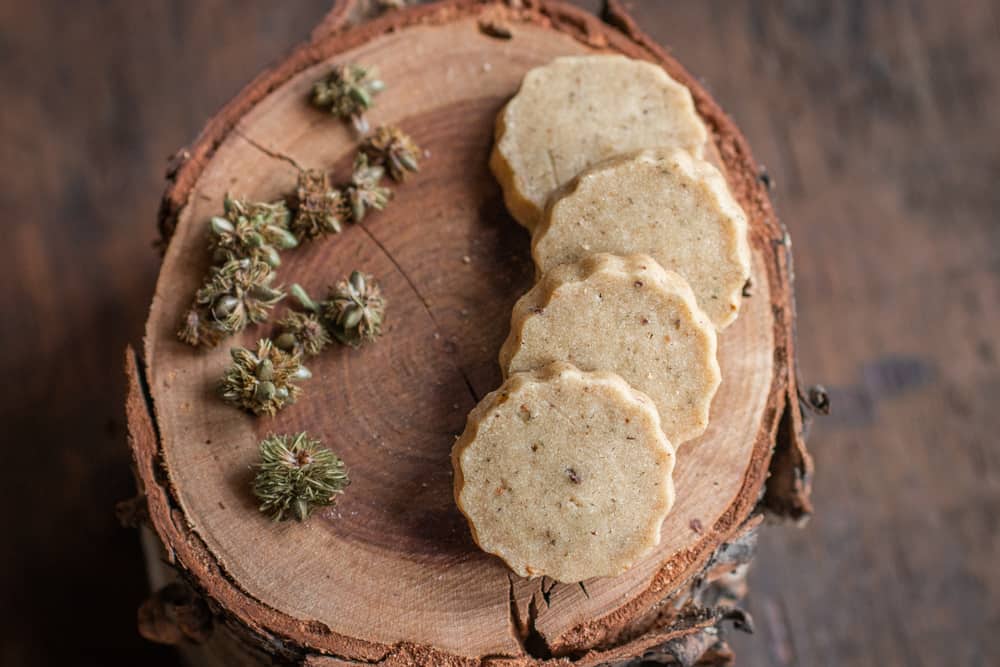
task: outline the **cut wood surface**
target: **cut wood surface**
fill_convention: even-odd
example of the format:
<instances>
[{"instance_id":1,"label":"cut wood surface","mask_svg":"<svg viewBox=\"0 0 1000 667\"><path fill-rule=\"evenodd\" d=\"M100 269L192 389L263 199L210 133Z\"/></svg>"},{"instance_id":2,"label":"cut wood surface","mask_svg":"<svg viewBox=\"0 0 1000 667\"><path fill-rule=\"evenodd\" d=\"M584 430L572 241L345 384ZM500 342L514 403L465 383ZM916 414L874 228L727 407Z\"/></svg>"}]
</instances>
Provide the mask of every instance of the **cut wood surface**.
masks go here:
<instances>
[{"instance_id":1,"label":"cut wood surface","mask_svg":"<svg viewBox=\"0 0 1000 667\"><path fill-rule=\"evenodd\" d=\"M1000 9L994 1L865 3L708 0L636 0L629 5L638 24L680 59L739 123L774 185L771 195L795 242L799 363L804 381L826 381L835 405L831 416L815 421L809 440L818 468L813 495L817 515L804 530L762 528L747 599L756 634L731 634L740 666L990 665L1000 653L1000 571L995 567L1000 506L1000 411L995 410L1000 364L995 332L1000 330L1000 227L996 223L1000 125ZM8 509L0 553L0 663L7 665L176 665L174 650L142 639L135 631L136 609L149 592L136 532L120 527L109 507L136 492L123 439L121 349L141 340L160 260L150 225L162 193L166 158L195 137L207 119L245 83L307 36L330 6L329 0L176 0L172 3L35 1L0 8L5 102L0 127L6 158L0 166L6 248L0 295L0 417L6 447L0 495Z\"/></svg>"},{"instance_id":2,"label":"cut wood surface","mask_svg":"<svg viewBox=\"0 0 1000 667\"><path fill-rule=\"evenodd\" d=\"M177 209L152 308L146 334L145 362L169 496L186 526L186 538L205 542L201 557L218 566L200 570L187 552L176 551L177 561L208 598L245 623L309 649L364 661L380 660L401 644L458 656L542 657L614 646L626 627L696 574L748 517L760 495L780 419L790 393L791 309L785 236L770 210L753 158L733 126L675 61L580 11L552 2L514 11L501 3L451 2L392 14L350 32L322 37L255 81L216 117L179 166L166 199ZM606 49L661 62L671 75L692 87L735 194L750 216L754 289L739 318L719 339L723 378L706 435L686 446L674 472L678 501L663 527L660 547L623 576L570 585L516 578L496 559L477 550L452 499L449 451L473 404L501 383L495 355L507 333L512 304L532 283L529 238L508 216L487 166L494 118L528 69L555 57ZM398 186L391 207L340 235L286 254L278 280L299 282L315 294L356 267L379 276L390 304L386 334L377 344L358 351L337 349L308 362L314 374L300 402L271 419L257 419L234 410L214 397L214 387L229 361L228 344L250 344L268 329L249 331L212 351L196 352L176 340L177 324L207 268L206 220L220 210L225 193L270 201L294 189L297 166L324 168L345 179L357 144L347 126L306 104L311 84L340 61L376 66L388 86L368 118L373 126L389 123L403 127L427 152L421 173ZM272 524L258 512L249 488L258 440L268 433L304 430L324 439L348 464L353 484L337 505L306 524ZM485 22L503 23L513 37L499 40L481 28ZM541 654L527 640L541 638Z\"/></svg>"}]
</instances>

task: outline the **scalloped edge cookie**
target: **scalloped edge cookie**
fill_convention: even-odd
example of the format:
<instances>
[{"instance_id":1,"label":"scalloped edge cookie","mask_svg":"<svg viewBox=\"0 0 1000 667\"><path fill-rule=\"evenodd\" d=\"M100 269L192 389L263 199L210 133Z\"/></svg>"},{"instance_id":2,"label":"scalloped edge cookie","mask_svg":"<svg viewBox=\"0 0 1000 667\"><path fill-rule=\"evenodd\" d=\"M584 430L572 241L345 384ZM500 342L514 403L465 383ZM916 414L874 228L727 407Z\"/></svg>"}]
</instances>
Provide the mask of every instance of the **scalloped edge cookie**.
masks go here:
<instances>
[{"instance_id":1,"label":"scalloped edge cookie","mask_svg":"<svg viewBox=\"0 0 1000 667\"><path fill-rule=\"evenodd\" d=\"M456 503L469 522L474 540L485 551L499 556L520 576L548 576L563 583L621 574L659 544L661 525L675 500L672 476L676 452L660 429L659 418L652 401L612 373L586 373L566 363L554 363L538 371L511 375L499 389L485 396L468 417L467 427L452 449Z\"/></svg>"},{"instance_id":2,"label":"scalloped edge cookie","mask_svg":"<svg viewBox=\"0 0 1000 667\"><path fill-rule=\"evenodd\" d=\"M666 269L676 271L688 281L701 307L720 331L736 319L742 299L742 292L751 272L746 214L731 195L724 177L714 166L679 149L652 149L614 158L587 169L553 199L533 234L532 254L539 275L560 264L575 262L598 251L617 254L647 253Z\"/></svg>"},{"instance_id":3,"label":"scalloped edge cookie","mask_svg":"<svg viewBox=\"0 0 1000 667\"><path fill-rule=\"evenodd\" d=\"M658 65L617 55L589 55L558 58L527 73L518 92L498 115L490 167L502 187L507 208L519 223L531 230L541 218L548 196L587 167L619 154L653 146L683 147L700 157L708 137L707 131L696 111L690 91L672 78Z\"/></svg>"},{"instance_id":4,"label":"scalloped edge cookie","mask_svg":"<svg viewBox=\"0 0 1000 667\"><path fill-rule=\"evenodd\" d=\"M561 265L544 275L538 283L513 306L511 330L500 351L499 362L505 377L517 372L533 370L558 360L571 363L586 371L612 371L653 400L660 412L661 428L675 447L700 435L707 428L711 403L721 381L715 328L698 305L689 285L680 275L662 268L652 257L637 254L624 257L598 253L573 264Z\"/></svg>"}]
</instances>

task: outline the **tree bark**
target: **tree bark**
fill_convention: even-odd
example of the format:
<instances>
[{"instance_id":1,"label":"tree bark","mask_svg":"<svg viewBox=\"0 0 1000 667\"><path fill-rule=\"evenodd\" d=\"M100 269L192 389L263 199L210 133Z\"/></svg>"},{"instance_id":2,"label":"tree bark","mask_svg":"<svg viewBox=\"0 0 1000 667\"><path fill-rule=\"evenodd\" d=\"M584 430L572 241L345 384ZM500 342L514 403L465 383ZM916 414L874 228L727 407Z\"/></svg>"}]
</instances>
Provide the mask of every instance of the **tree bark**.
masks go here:
<instances>
[{"instance_id":1,"label":"tree bark","mask_svg":"<svg viewBox=\"0 0 1000 667\"><path fill-rule=\"evenodd\" d=\"M165 257L147 327L144 365L131 350L127 353L129 437L142 499L133 510L151 529L176 580L143 606L144 635L179 644L201 664L288 662L315 665L539 665L567 657L580 665L723 664L732 657L721 635L729 625L749 630L750 619L737 609L762 514L799 519L807 516L811 462L802 440L803 423L794 371L794 309L790 247L744 137L689 73L641 33L617 2L609 3L602 20L560 2L481 2L452 0L384 13L353 28L347 24L375 13L375 2L339 2L307 43L246 87L172 163L160 218ZM495 356L507 330L510 307L533 280L526 233L510 220L486 164L495 114L516 89L525 71L558 55L608 50L656 62L690 89L712 136L713 153L749 218L754 281L740 318L719 340L723 382L706 436L681 450L676 476L678 503L663 527L663 542L655 554L621 577L567 585L518 578L474 547L451 499L449 446L477 399L500 384ZM419 174L397 187L391 207L338 236L286 254L278 279L317 291L357 267L378 275L390 299L388 331L380 343L358 352L335 350L316 359L304 399L272 420L245 417L212 397L212 386L227 363L227 348L195 353L174 338L178 322L208 265L204 224L227 192L272 200L292 190L298 166L323 168L345 178L357 143L347 127L306 104L308 88L334 61L377 65L388 86L369 115L371 124L397 123L430 152ZM249 484L258 439L268 432L307 430L321 437L347 461L354 482L338 506L303 524L271 524L256 511ZM263 328L232 340L243 346L270 332Z\"/></svg>"}]
</instances>

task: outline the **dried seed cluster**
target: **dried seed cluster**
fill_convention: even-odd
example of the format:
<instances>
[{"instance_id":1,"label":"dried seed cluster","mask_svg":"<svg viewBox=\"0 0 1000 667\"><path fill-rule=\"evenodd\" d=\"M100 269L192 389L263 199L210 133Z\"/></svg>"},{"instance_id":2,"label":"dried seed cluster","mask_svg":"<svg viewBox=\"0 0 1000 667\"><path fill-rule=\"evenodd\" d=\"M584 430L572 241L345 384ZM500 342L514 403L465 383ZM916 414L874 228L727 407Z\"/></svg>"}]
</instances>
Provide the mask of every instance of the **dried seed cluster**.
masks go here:
<instances>
[{"instance_id":1,"label":"dried seed cluster","mask_svg":"<svg viewBox=\"0 0 1000 667\"><path fill-rule=\"evenodd\" d=\"M349 220L351 212L343 193L332 185L328 174L319 170L306 170L299 173L295 199L296 212L291 224L291 230L300 240L311 240L326 234L336 234L341 232L345 223Z\"/></svg>"},{"instance_id":2,"label":"dried seed cluster","mask_svg":"<svg viewBox=\"0 0 1000 667\"><path fill-rule=\"evenodd\" d=\"M322 306L323 317L330 325L334 336L341 342L356 348L367 342L373 342L380 336L386 303L379 286L372 276L354 270L348 280L338 282Z\"/></svg>"},{"instance_id":3,"label":"dried seed cluster","mask_svg":"<svg viewBox=\"0 0 1000 667\"><path fill-rule=\"evenodd\" d=\"M249 325L265 321L269 312L284 296L284 292L272 285L275 278L274 269L280 265L280 251L296 247L299 241L289 230L290 213L284 202L263 203L236 199L227 196L224 201L224 216L215 216L209 221L210 235L209 245L214 263L203 285L197 292L191 307L185 314L178 335L179 340L193 346L213 346L226 336L240 332Z\"/></svg>"},{"instance_id":4,"label":"dried seed cluster","mask_svg":"<svg viewBox=\"0 0 1000 667\"><path fill-rule=\"evenodd\" d=\"M326 110L333 115L345 119L349 119L361 135L367 132L368 126L363 114L373 105L373 97L385 89L385 85L377 76L375 70L356 64L336 65L326 77L314 83L310 99L313 105Z\"/></svg>"},{"instance_id":5,"label":"dried seed cluster","mask_svg":"<svg viewBox=\"0 0 1000 667\"><path fill-rule=\"evenodd\" d=\"M305 431L294 435L270 435L259 444L260 461L254 483L254 492L260 503L260 511L269 515L275 522L293 516L303 522L317 508L334 504L337 495L350 483L344 462Z\"/></svg>"},{"instance_id":6,"label":"dried seed cluster","mask_svg":"<svg viewBox=\"0 0 1000 667\"><path fill-rule=\"evenodd\" d=\"M393 179L397 181L404 181L407 172L417 172L419 168L419 157L420 149L412 139L397 127L393 126L379 126L372 134L365 138L361 145L361 151L371 164L385 167Z\"/></svg>"},{"instance_id":7,"label":"dried seed cluster","mask_svg":"<svg viewBox=\"0 0 1000 667\"><path fill-rule=\"evenodd\" d=\"M223 399L235 406L259 415L273 416L277 411L295 402L302 390L296 383L311 377L310 371L300 364L300 355L279 350L269 339L260 339L256 351L240 347L231 349L232 363L224 374L220 384L220 393Z\"/></svg>"},{"instance_id":8,"label":"dried seed cluster","mask_svg":"<svg viewBox=\"0 0 1000 667\"><path fill-rule=\"evenodd\" d=\"M403 181L407 172L419 171L419 148L410 137L394 126L381 126L362 142L355 160L350 181L341 187L333 185L328 174L319 170L303 170L299 174L289 229L299 243L326 235L341 233L348 222L360 223L371 210L382 210L392 198L392 190L381 184L387 172L394 180Z\"/></svg>"},{"instance_id":9,"label":"dried seed cluster","mask_svg":"<svg viewBox=\"0 0 1000 667\"><path fill-rule=\"evenodd\" d=\"M348 184L334 186L327 171L300 169L295 191L282 201L257 202L225 196L223 214L209 219L209 247L213 263L183 320L177 337L191 346L212 346L252 325L266 321L271 311L287 294L273 284L283 251L295 248L302 242L342 232L347 223L360 223L371 210L380 211L391 201L392 191L381 183L387 174L397 182L419 169L420 148L396 126L382 126L362 140ZM300 360L319 354L333 339L356 348L381 336L386 303L378 282L370 275L354 270L347 279L336 283L323 301L315 302L298 284L289 289L302 310L288 312L278 321L274 339L260 339L255 349L236 347L231 350L232 362L219 382L219 393L226 402L254 414L272 416L301 396L299 382L312 376ZM349 482L343 461L304 432L293 435L271 435L259 444L261 461L253 486L262 511L278 521L293 515L303 521L318 507L331 504ZM369 129L363 116L384 86L371 69L354 64L338 66L314 85L309 101L338 117L350 119L363 138Z\"/></svg>"},{"instance_id":10,"label":"dried seed cluster","mask_svg":"<svg viewBox=\"0 0 1000 667\"><path fill-rule=\"evenodd\" d=\"M285 351L302 356L316 356L331 342L331 338L325 326L317 314L289 311L278 323L280 334L274 338L274 342L277 347Z\"/></svg>"},{"instance_id":11,"label":"dried seed cluster","mask_svg":"<svg viewBox=\"0 0 1000 667\"><path fill-rule=\"evenodd\" d=\"M344 344L356 348L367 342L373 342L381 335L386 303L380 286L373 276L354 270L347 280L341 281L329 289L326 299L318 302L312 299L301 286L296 284L289 288L294 298L307 313L297 313L312 326L319 323L331 337ZM287 327L278 338L293 348L303 337Z\"/></svg>"},{"instance_id":12,"label":"dried seed cluster","mask_svg":"<svg viewBox=\"0 0 1000 667\"><path fill-rule=\"evenodd\" d=\"M269 203L248 202L227 197L224 201L224 217L216 216L210 219L211 238L210 242L215 262L225 262L237 259L251 258L265 261L275 269L280 265L279 251L294 248L298 245L298 239L289 229L290 214L284 201Z\"/></svg>"},{"instance_id":13,"label":"dried seed cluster","mask_svg":"<svg viewBox=\"0 0 1000 667\"><path fill-rule=\"evenodd\" d=\"M285 295L281 289L272 286L275 275L270 264L259 259L243 258L230 260L219 266L213 266L204 284L197 292L193 303L185 315L177 337L182 341L193 346L205 345L214 346L224 337L241 331L249 325L265 321L269 312Z\"/></svg>"}]
</instances>

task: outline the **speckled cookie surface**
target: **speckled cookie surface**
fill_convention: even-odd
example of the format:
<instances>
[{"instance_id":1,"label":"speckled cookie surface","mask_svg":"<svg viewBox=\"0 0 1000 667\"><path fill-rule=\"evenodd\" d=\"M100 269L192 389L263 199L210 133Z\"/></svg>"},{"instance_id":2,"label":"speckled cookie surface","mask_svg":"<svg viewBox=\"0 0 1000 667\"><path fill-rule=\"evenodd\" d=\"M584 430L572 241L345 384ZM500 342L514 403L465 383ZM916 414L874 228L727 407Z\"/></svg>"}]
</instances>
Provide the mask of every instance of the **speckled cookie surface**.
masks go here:
<instances>
[{"instance_id":1,"label":"speckled cookie surface","mask_svg":"<svg viewBox=\"0 0 1000 667\"><path fill-rule=\"evenodd\" d=\"M650 147L682 147L700 155L708 134L695 110L689 90L668 76L660 66L618 55L593 55L558 58L527 73L518 92L498 116L495 143L490 165L502 187L507 207L517 221L531 230L540 219L549 194L572 179L585 168L615 155Z\"/></svg>"},{"instance_id":2,"label":"speckled cookie surface","mask_svg":"<svg viewBox=\"0 0 1000 667\"><path fill-rule=\"evenodd\" d=\"M533 235L532 253L539 275L560 264L574 262L592 253L605 252L619 254L648 253L664 267L682 275L689 283L701 307L720 331L737 318L743 288L751 272L746 216L729 191L723 176L714 166L678 149L655 149L614 158L584 171L552 201Z\"/></svg>"},{"instance_id":3,"label":"speckled cookie surface","mask_svg":"<svg viewBox=\"0 0 1000 667\"><path fill-rule=\"evenodd\" d=\"M689 285L678 274L663 269L650 256L595 254L573 264L561 265L544 275L537 285L517 302L512 313L510 333L501 350L499 362L506 375L541 368L555 361L568 362L584 370L615 372L634 388L648 395L658 407L663 432L675 447L701 434L707 426L711 401L721 381L715 328L698 306Z\"/></svg>"},{"instance_id":4,"label":"speckled cookie surface","mask_svg":"<svg viewBox=\"0 0 1000 667\"><path fill-rule=\"evenodd\" d=\"M512 375L499 389L487 395L469 415L467 427L452 449L456 503L468 520L476 543L484 550L499 556L520 576L548 576L564 583L620 574L660 542L660 527L673 502L674 450L659 428L659 417L650 400L611 373L585 373L567 364L557 363L540 370Z\"/></svg>"}]
</instances>

